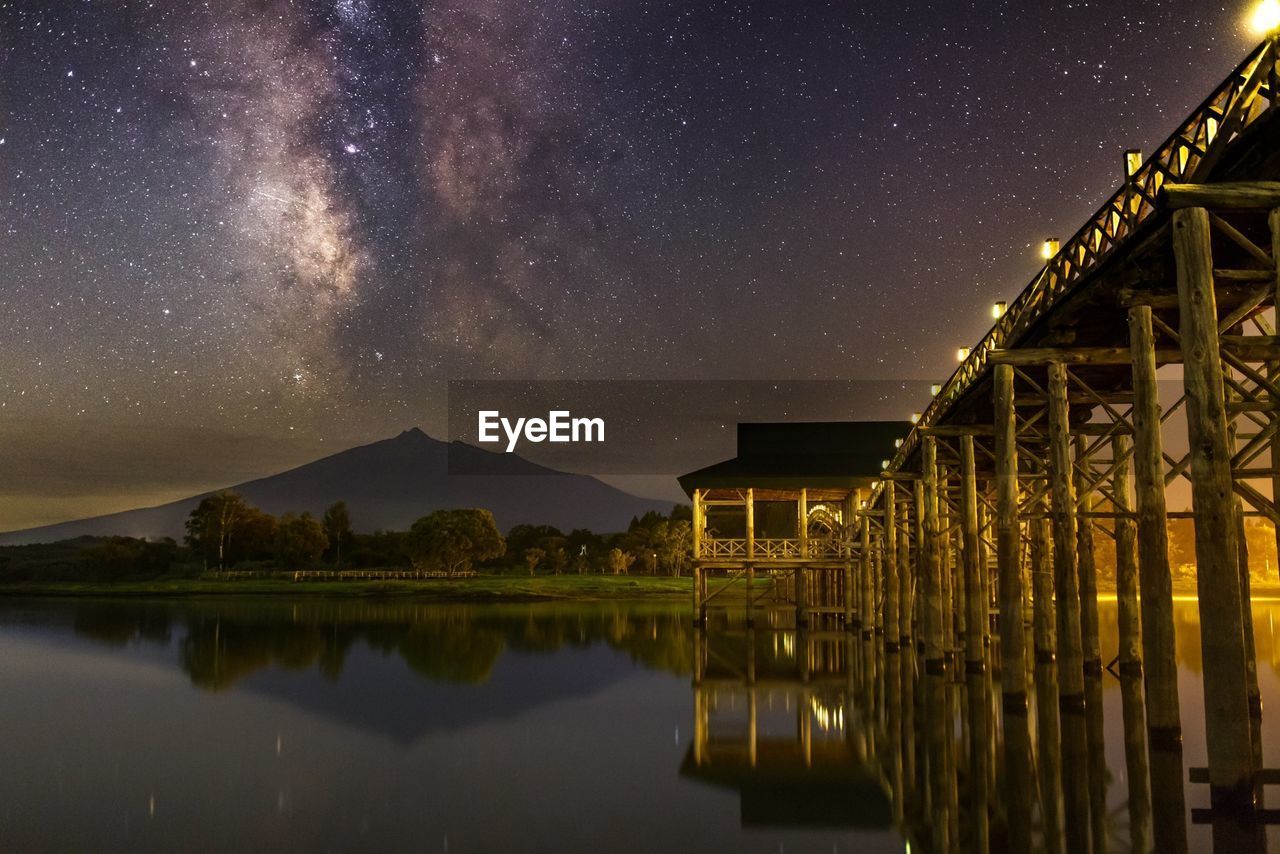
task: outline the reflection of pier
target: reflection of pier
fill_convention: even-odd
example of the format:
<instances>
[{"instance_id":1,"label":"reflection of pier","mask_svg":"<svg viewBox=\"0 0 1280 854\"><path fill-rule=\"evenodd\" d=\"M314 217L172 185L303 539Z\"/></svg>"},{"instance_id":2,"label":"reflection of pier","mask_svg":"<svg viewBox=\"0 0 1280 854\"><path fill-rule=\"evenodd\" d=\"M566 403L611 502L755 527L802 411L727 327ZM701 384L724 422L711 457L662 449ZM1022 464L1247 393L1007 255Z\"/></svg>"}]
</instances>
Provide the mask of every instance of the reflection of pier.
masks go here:
<instances>
[{"instance_id":1,"label":"reflection of pier","mask_svg":"<svg viewBox=\"0 0 1280 854\"><path fill-rule=\"evenodd\" d=\"M1119 671L1127 680L1124 717L1146 735L1126 740L1127 758L1149 778L1151 794L1131 789L1132 835L1162 851L1187 850L1187 816L1166 487L1185 477L1192 497L1204 689L1203 714L1215 848L1229 852L1263 845L1262 711L1250 603L1249 523L1260 519L1280 533L1280 104L1280 37L1272 33L1149 158L1126 151L1116 190L1069 241L1046 240L1045 265L1014 301L995 305L993 326L975 347L961 349L959 366L895 444L883 424L847 425L847 436L824 443L814 436L840 425L794 425L789 447L770 449L741 431L738 458L682 478L694 501L696 619L709 623L708 607L735 588L708 582L717 575L731 577L751 620L762 568L771 578L768 598L791 608L796 626L855 628L883 654L921 652L927 775L935 775L931 814L950 814L957 764L949 732L964 725L951 692L960 681L999 675L1001 754L995 759L1010 794L1042 788L1036 815L1007 796L1008 816L976 814L970 831L983 841L998 818L1012 849L1101 850L1108 844L1105 784L1087 766L1101 746L1098 576L1104 558L1113 566L1119 604ZM1177 364L1182 395L1174 402L1160 399L1158 370ZM1164 445L1170 419L1186 426L1187 452ZM933 837L934 848L956 847L961 840ZM978 707L974 723L995 733ZM976 740L959 752L985 755ZM987 692L969 689L965 705ZM761 527L761 501L771 514Z\"/></svg>"},{"instance_id":2,"label":"reflection of pier","mask_svg":"<svg viewBox=\"0 0 1280 854\"><path fill-rule=\"evenodd\" d=\"M892 816L882 777L867 755L868 740L852 695L851 641L845 633L746 628L739 631L698 632L695 637L694 738L681 769L682 776L739 791L743 825L888 828Z\"/></svg>"}]
</instances>

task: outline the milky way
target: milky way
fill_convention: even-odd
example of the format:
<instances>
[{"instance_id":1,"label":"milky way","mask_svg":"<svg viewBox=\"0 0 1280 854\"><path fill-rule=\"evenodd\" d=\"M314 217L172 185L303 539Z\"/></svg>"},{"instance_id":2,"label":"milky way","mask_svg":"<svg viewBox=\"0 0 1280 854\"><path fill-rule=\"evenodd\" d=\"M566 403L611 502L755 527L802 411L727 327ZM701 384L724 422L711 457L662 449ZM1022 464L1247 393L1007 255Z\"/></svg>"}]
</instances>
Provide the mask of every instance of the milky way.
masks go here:
<instances>
[{"instance_id":1,"label":"milky way","mask_svg":"<svg viewBox=\"0 0 1280 854\"><path fill-rule=\"evenodd\" d=\"M204 435L208 452L227 454L229 437L260 437L259 452L235 451L262 470L415 423L441 429L443 381L453 378L944 378L955 347L984 333L990 301L1011 298L1036 270L1035 244L1051 233L1067 237L1119 181L1121 150L1159 142L1250 48L1246 3L1176 2L1006 4L730 3L539 0L111 2L0 2L0 318L0 461L15 473L0 489L0 528L70 514L84 447L101 447L105 474L73 511L181 494L217 475L172 469L168 481L139 487L137 459Z\"/></svg>"}]
</instances>

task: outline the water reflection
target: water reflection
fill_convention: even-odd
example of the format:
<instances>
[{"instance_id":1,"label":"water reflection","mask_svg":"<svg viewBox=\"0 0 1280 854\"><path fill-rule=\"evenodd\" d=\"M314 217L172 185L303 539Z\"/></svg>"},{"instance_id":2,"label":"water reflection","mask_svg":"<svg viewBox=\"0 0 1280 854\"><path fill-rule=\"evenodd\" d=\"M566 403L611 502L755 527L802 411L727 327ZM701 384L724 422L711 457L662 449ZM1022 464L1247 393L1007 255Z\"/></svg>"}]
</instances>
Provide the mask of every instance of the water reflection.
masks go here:
<instances>
[{"instance_id":1,"label":"water reflection","mask_svg":"<svg viewBox=\"0 0 1280 854\"><path fill-rule=\"evenodd\" d=\"M1054 615L1038 614L1027 648L1041 650L1031 665L1028 706L1002 709L993 656L939 674L927 672L913 650L886 653L880 644L833 629L747 628L726 618L694 636L695 738L680 773L738 791L744 824L805 822L853 827L889 827L915 851L1264 851L1278 841L1270 810L1246 818L1209 809L1203 729L1198 628L1194 602L1179 602L1177 657L1186 719L1184 744L1149 743L1141 670L1133 665L1086 674L1083 695L1064 695L1050 637ZM1280 700L1280 664L1274 627L1277 603L1258 602L1254 617L1263 707ZM1115 604L1103 602L1100 647L1106 661L1119 656ZM1261 766L1276 767L1280 741L1256 721ZM1280 780L1280 772L1264 772L1263 781ZM835 805L822 798L842 793ZM766 731L764 708L772 718Z\"/></svg>"},{"instance_id":2,"label":"water reflection","mask_svg":"<svg viewBox=\"0 0 1280 854\"><path fill-rule=\"evenodd\" d=\"M17 849L418 848L493 850L903 851L1006 851L1248 850L1279 842L1275 829L1212 812L1200 769L1206 764L1195 603L1177 603L1178 653L1185 742L1148 742L1141 673L1120 667L1086 679L1084 705L1061 703L1058 664L1028 645L1029 699L1022 709L1005 709L993 658L927 674L912 649L887 654L878 639L825 628L694 626L685 606L628 604L483 606L349 600L12 601L0 606L0 744L11 772L0 776L0 837ZM1262 708L1280 708L1280 649L1274 628L1280 605L1265 601L1254 608ZM1103 661L1118 652L1115 606L1104 603L1100 620ZM1280 738L1258 720L1263 768L1280 768ZM232 787L209 801L210 779Z\"/></svg>"}]
</instances>

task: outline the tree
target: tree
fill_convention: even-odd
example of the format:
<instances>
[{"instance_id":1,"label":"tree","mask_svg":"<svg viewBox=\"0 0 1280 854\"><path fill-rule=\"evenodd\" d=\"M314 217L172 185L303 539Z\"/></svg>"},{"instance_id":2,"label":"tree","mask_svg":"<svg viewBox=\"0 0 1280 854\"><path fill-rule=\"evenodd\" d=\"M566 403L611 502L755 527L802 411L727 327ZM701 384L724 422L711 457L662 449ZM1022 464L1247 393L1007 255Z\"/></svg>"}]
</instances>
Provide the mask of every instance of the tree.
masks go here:
<instances>
[{"instance_id":1,"label":"tree","mask_svg":"<svg viewBox=\"0 0 1280 854\"><path fill-rule=\"evenodd\" d=\"M339 501L332 505L325 511L322 521L322 526L334 552L335 568L341 569L341 559L342 545L344 540L349 542L352 534L349 513L345 502Z\"/></svg>"},{"instance_id":2,"label":"tree","mask_svg":"<svg viewBox=\"0 0 1280 854\"><path fill-rule=\"evenodd\" d=\"M241 560L254 561L268 560L274 557L278 530L278 521L275 517L252 506L246 506L245 510L234 526L234 539L227 548L228 563L233 565Z\"/></svg>"},{"instance_id":3,"label":"tree","mask_svg":"<svg viewBox=\"0 0 1280 854\"><path fill-rule=\"evenodd\" d=\"M635 556L616 547L610 550L608 554L608 565L614 575L616 575L628 573L630 567L635 560Z\"/></svg>"},{"instance_id":4,"label":"tree","mask_svg":"<svg viewBox=\"0 0 1280 854\"><path fill-rule=\"evenodd\" d=\"M565 541L564 538L554 538L549 540L544 548L555 575L560 575L568 561L568 555L564 546Z\"/></svg>"},{"instance_id":5,"label":"tree","mask_svg":"<svg viewBox=\"0 0 1280 854\"><path fill-rule=\"evenodd\" d=\"M248 511L249 507L242 497L236 493L224 490L204 498L187 518L185 540L191 547L201 553L207 567L209 557L216 556L218 570L226 568L227 548L232 539L236 525Z\"/></svg>"},{"instance_id":6,"label":"tree","mask_svg":"<svg viewBox=\"0 0 1280 854\"><path fill-rule=\"evenodd\" d=\"M438 568L450 574L469 571L473 562L499 557L506 552L506 543L501 535L491 512L483 509L457 509L436 511L416 521L409 531L409 553L411 562L418 569Z\"/></svg>"},{"instance_id":7,"label":"tree","mask_svg":"<svg viewBox=\"0 0 1280 854\"><path fill-rule=\"evenodd\" d=\"M545 551L540 548L532 547L524 550L523 555L526 564L529 570L530 577L534 575L537 566L545 559L546 555Z\"/></svg>"},{"instance_id":8,"label":"tree","mask_svg":"<svg viewBox=\"0 0 1280 854\"><path fill-rule=\"evenodd\" d=\"M276 543L276 558L280 565L287 569L298 569L303 568L319 559L328 544L328 539L321 524L308 513L304 513L300 516L291 513L280 518Z\"/></svg>"}]
</instances>

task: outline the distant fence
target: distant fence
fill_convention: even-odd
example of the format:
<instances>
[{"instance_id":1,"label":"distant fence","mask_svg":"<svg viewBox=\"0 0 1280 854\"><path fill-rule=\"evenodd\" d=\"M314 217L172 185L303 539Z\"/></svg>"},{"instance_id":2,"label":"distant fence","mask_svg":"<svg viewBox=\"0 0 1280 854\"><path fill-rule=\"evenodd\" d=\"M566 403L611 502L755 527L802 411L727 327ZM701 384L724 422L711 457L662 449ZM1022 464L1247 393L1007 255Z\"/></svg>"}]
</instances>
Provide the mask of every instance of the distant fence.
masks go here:
<instances>
[{"instance_id":1,"label":"distant fence","mask_svg":"<svg viewBox=\"0 0 1280 854\"><path fill-rule=\"evenodd\" d=\"M476 576L476 572L472 570L453 573L437 571L391 570L343 570L339 571L323 570L277 571L263 570L232 570L208 572L203 574L202 578L218 580L257 579L273 579L299 581L308 580L334 581L357 580L428 579L467 578Z\"/></svg>"},{"instance_id":2,"label":"distant fence","mask_svg":"<svg viewBox=\"0 0 1280 854\"><path fill-rule=\"evenodd\" d=\"M385 570L344 570L340 571L302 570L291 573L293 581L312 580L378 580L401 579L411 580L418 579L463 578L476 576L474 571L450 573L442 571Z\"/></svg>"}]
</instances>

